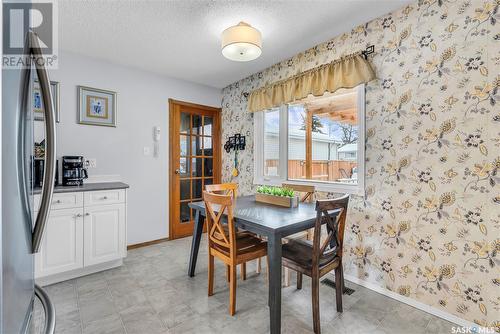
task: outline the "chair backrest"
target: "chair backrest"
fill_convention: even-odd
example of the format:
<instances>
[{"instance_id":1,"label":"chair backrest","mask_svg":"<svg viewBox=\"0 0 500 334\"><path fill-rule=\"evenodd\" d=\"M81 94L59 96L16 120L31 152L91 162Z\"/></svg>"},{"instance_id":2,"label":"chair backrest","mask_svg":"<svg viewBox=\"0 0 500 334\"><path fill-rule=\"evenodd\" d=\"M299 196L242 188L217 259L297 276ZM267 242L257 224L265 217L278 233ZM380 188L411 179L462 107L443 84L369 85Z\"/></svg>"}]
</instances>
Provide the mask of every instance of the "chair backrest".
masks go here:
<instances>
[{"instance_id":1,"label":"chair backrest","mask_svg":"<svg viewBox=\"0 0 500 334\"><path fill-rule=\"evenodd\" d=\"M233 217L233 197L230 195L214 194L204 190L203 195L203 199L205 204L206 212L207 230L209 247L217 246L221 247L234 255L236 238L236 234ZM222 221L225 211L227 214L227 227L225 229Z\"/></svg>"},{"instance_id":2,"label":"chair backrest","mask_svg":"<svg viewBox=\"0 0 500 334\"><path fill-rule=\"evenodd\" d=\"M315 186L310 185L306 185L292 184L282 183L282 187L288 188L293 190L296 192L304 193L304 195L301 199L300 201L302 202L306 202L306 200L310 202L313 201L315 192Z\"/></svg>"},{"instance_id":3,"label":"chair backrest","mask_svg":"<svg viewBox=\"0 0 500 334\"><path fill-rule=\"evenodd\" d=\"M225 183L223 184L215 184L207 185L205 186L206 190L207 191L211 193L216 193L226 195L230 195L234 198L237 197L237 193L238 185L237 183Z\"/></svg>"},{"instance_id":4,"label":"chair backrest","mask_svg":"<svg viewBox=\"0 0 500 334\"><path fill-rule=\"evenodd\" d=\"M346 194L338 198L323 200L318 200L316 203L317 216L314 230L313 243L313 268L330 261L338 257L342 258L343 241L346 217L349 199L349 195ZM326 236L322 239L322 225L326 225Z\"/></svg>"},{"instance_id":5,"label":"chair backrest","mask_svg":"<svg viewBox=\"0 0 500 334\"><path fill-rule=\"evenodd\" d=\"M350 176L344 168L339 168L339 171L343 179L344 178L350 178Z\"/></svg>"}]
</instances>

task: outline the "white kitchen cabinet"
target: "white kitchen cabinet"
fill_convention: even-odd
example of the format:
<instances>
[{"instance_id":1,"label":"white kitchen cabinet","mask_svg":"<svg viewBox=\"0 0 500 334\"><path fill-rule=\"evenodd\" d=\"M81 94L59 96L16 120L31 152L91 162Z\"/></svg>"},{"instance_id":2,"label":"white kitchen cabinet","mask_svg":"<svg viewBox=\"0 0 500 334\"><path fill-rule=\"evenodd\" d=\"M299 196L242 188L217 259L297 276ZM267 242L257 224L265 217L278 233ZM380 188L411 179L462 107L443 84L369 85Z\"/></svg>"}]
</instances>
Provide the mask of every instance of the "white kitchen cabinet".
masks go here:
<instances>
[{"instance_id":1,"label":"white kitchen cabinet","mask_svg":"<svg viewBox=\"0 0 500 334\"><path fill-rule=\"evenodd\" d=\"M49 216L40 250L36 255L35 260L35 278L57 274L68 271L83 268L83 208L73 208L69 209L62 209L52 211Z\"/></svg>"},{"instance_id":2,"label":"white kitchen cabinet","mask_svg":"<svg viewBox=\"0 0 500 334\"><path fill-rule=\"evenodd\" d=\"M122 265L123 259L126 255L126 224L127 218L126 189L101 189L93 191L63 192L54 194L49 215L40 250L35 256L35 278L38 284L46 285L108 269ZM34 202L36 209L39 204L39 195L35 195Z\"/></svg>"},{"instance_id":3,"label":"white kitchen cabinet","mask_svg":"<svg viewBox=\"0 0 500 334\"><path fill-rule=\"evenodd\" d=\"M86 266L93 265L122 258L125 248L125 204L108 204L110 205L91 206L85 208L84 221L84 262Z\"/></svg>"}]
</instances>

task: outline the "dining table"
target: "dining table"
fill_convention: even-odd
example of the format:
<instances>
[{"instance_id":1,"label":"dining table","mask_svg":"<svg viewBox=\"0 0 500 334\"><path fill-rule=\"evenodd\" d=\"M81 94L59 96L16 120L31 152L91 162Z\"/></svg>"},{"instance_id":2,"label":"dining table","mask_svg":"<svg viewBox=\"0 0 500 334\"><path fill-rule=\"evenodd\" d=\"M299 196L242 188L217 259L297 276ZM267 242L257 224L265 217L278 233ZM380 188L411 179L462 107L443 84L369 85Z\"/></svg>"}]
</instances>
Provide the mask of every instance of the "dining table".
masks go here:
<instances>
[{"instance_id":1,"label":"dining table","mask_svg":"<svg viewBox=\"0 0 500 334\"><path fill-rule=\"evenodd\" d=\"M282 269L282 238L314 227L317 213L315 209L315 203L302 202L296 207L284 207L255 201L255 195L236 197L234 202L233 213L234 223L237 228L251 232L267 239L267 250L269 265L269 286L270 332L276 334L281 332L281 303ZM189 203L189 207L194 210L194 228L189 262L188 275L192 278L195 274L196 263L206 215L205 206L203 201Z\"/></svg>"}]
</instances>

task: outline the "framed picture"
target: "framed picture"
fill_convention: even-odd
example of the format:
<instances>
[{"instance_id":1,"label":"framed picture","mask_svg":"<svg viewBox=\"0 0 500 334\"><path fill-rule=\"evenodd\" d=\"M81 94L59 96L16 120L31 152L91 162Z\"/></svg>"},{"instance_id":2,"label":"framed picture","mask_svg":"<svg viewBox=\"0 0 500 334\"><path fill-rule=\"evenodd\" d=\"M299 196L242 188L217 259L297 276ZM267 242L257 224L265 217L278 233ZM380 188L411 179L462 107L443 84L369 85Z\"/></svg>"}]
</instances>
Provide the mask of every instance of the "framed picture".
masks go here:
<instances>
[{"instance_id":1,"label":"framed picture","mask_svg":"<svg viewBox=\"0 0 500 334\"><path fill-rule=\"evenodd\" d=\"M39 121L44 121L44 106L39 81L35 78L32 91L32 105L34 120ZM60 105L59 98L60 100L59 87L59 82L51 81L50 83L50 87L52 95L55 113L56 121L58 124L60 121Z\"/></svg>"},{"instance_id":2,"label":"framed picture","mask_svg":"<svg viewBox=\"0 0 500 334\"><path fill-rule=\"evenodd\" d=\"M94 125L107 126L116 127L116 92L105 90L82 86L78 86L79 112L79 124Z\"/></svg>"}]
</instances>

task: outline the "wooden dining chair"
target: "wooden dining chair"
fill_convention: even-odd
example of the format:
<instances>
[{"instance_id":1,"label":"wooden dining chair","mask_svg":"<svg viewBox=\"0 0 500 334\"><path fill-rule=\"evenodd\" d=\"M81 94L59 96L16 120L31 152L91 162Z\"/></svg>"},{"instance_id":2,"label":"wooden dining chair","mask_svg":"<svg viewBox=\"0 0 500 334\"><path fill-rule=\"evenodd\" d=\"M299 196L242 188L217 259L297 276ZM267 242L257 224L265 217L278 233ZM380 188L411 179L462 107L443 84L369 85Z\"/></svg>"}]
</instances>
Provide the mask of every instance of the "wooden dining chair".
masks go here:
<instances>
[{"instance_id":1,"label":"wooden dining chair","mask_svg":"<svg viewBox=\"0 0 500 334\"><path fill-rule=\"evenodd\" d=\"M204 191L203 195L206 211L209 255L208 270L208 296L212 296L214 292L214 271L215 273L214 258L216 257L223 261L230 269L229 281L230 289L230 296L229 311L230 315L234 315L236 307L236 266L267 255L267 244L266 242L247 232L237 232L234 224L233 213L233 204L235 199L229 195L221 195ZM224 228L222 221L225 212L227 215L227 228Z\"/></svg>"},{"instance_id":2,"label":"wooden dining chair","mask_svg":"<svg viewBox=\"0 0 500 334\"><path fill-rule=\"evenodd\" d=\"M206 191L210 192L211 193L216 193L225 195L229 195L236 199L237 196L238 184L236 183L225 183L221 184L216 184L206 185L205 187Z\"/></svg>"},{"instance_id":3,"label":"wooden dining chair","mask_svg":"<svg viewBox=\"0 0 500 334\"><path fill-rule=\"evenodd\" d=\"M232 196L232 198L237 198L238 184L236 183L224 183L222 184L216 184L206 185L205 188L208 192L213 193ZM240 265L241 278L246 281L246 262ZM226 268L226 278L229 283L229 276L230 274L229 269L229 265ZM227 229L227 225L224 225L224 228Z\"/></svg>"},{"instance_id":4,"label":"wooden dining chair","mask_svg":"<svg viewBox=\"0 0 500 334\"><path fill-rule=\"evenodd\" d=\"M286 188L291 189L302 194L302 199L301 197L300 202L311 202L314 200L315 190L315 186L311 185L292 184L284 183L283 182L282 187Z\"/></svg>"},{"instance_id":5,"label":"wooden dining chair","mask_svg":"<svg viewBox=\"0 0 500 334\"><path fill-rule=\"evenodd\" d=\"M306 185L294 184L283 183L282 187L288 188L293 190L301 194L300 202L313 202L315 195L315 186L310 185ZM312 234L313 229L309 229L309 230L297 233L287 237L283 239L286 242L293 239L303 239L312 240ZM284 286L286 287L290 286L292 271L288 268L284 267Z\"/></svg>"},{"instance_id":6,"label":"wooden dining chair","mask_svg":"<svg viewBox=\"0 0 500 334\"><path fill-rule=\"evenodd\" d=\"M315 334L320 334L319 286L319 279L330 271L335 270L336 307L338 312L342 312L343 273L342 262L342 256L343 238L347 211L349 199L349 195L347 194L339 198L324 200L318 200L316 203L316 209L317 213L312 243L306 240L291 240L282 246L282 251L283 265L293 270L297 271L297 289L302 289L302 278L303 274L311 277L312 281L312 294L313 326ZM326 233L322 239L322 228L324 224L326 228Z\"/></svg>"}]
</instances>

